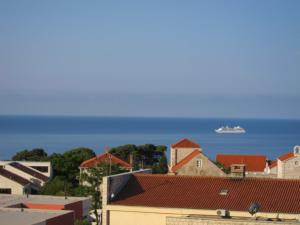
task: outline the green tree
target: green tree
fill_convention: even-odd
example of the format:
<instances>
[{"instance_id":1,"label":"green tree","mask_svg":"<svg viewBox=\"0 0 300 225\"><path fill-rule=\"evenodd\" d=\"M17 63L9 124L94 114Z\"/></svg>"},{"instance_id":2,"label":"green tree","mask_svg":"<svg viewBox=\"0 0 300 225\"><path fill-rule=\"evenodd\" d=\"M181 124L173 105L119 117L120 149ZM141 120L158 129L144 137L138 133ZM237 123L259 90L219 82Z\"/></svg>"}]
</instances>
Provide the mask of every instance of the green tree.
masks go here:
<instances>
[{"instance_id":1,"label":"green tree","mask_svg":"<svg viewBox=\"0 0 300 225\"><path fill-rule=\"evenodd\" d=\"M25 150L17 152L12 158L13 161L42 161L46 159L47 155L47 154L44 149L38 148L36 148L29 151L30 150Z\"/></svg>"},{"instance_id":2,"label":"green tree","mask_svg":"<svg viewBox=\"0 0 300 225\"><path fill-rule=\"evenodd\" d=\"M165 155L164 155L159 158L159 162L155 165L153 166L152 171L153 173L164 174L168 172L168 167L167 160Z\"/></svg>"},{"instance_id":3,"label":"green tree","mask_svg":"<svg viewBox=\"0 0 300 225\"><path fill-rule=\"evenodd\" d=\"M63 177L55 176L52 180L48 182L40 189L39 194L46 195L51 195L64 196L65 194L65 190L67 195L71 195L70 194L72 190L72 185L66 181Z\"/></svg>"},{"instance_id":4,"label":"green tree","mask_svg":"<svg viewBox=\"0 0 300 225\"><path fill-rule=\"evenodd\" d=\"M96 167L92 167L88 168L87 169L82 175L81 177L81 181L86 182L90 185L86 186L88 192L92 197L92 208L94 212L96 220L96 224L98 225L99 223L99 218L98 211L101 207L101 197L100 186L102 182L104 176L116 174L124 172L122 168L115 164L103 163L99 163Z\"/></svg>"},{"instance_id":5,"label":"green tree","mask_svg":"<svg viewBox=\"0 0 300 225\"><path fill-rule=\"evenodd\" d=\"M230 168L225 167L223 164L217 161L213 161L216 166L221 169L224 173L229 174L230 172Z\"/></svg>"},{"instance_id":6,"label":"green tree","mask_svg":"<svg viewBox=\"0 0 300 225\"><path fill-rule=\"evenodd\" d=\"M165 157L165 154L167 147L163 145L158 145L158 146L151 144L147 144L136 146L137 145L127 144L129 145L124 145L113 148L110 151L110 153L115 155L119 157L128 162L130 157L130 155L132 155L133 161L133 165L134 169L138 169L142 167L145 168L149 168L158 167L159 162L161 157ZM167 163L163 166L167 167Z\"/></svg>"},{"instance_id":7,"label":"green tree","mask_svg":"<svg viewBox=\"0 0 300 225\"><path fill-rule=\"evenodd\" d=\"M82 162L89 159L93 157L95 157L95 155L94 151L88 148L81 147L79 148L72 149L67 151L62 154L53 153L49 158L50 162L51 161L54 172L54 175L63 177L69 182L73 184L73 186L77 186L78 184L79 172L79 167Z\"/></svg>"}]
</instances>

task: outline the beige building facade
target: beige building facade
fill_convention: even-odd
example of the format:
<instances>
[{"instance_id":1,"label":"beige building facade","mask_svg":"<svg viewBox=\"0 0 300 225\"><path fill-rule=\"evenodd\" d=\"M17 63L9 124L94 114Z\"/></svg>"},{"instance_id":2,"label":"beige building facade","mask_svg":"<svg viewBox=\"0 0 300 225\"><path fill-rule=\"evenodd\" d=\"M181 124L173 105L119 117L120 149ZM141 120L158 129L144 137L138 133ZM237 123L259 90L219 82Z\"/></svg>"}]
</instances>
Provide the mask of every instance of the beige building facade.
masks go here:
<instances>
[{"instance_id":1,"label":"beige building facade","mask_svg":"<svg viewBox=\"0 0 300 225\"><path fill-rule=\"evenodd\" d=\"M300 146L295 146L292 152L289 152L279 157L275 160L271 162L271 163L266 169L267 174L271 176L283 179L300 179Z\"/></svg>"},{"instance_id":2,"label":"beige building facade","mask_svg":"<svg viewBox=\"0 0 300 225\"><path fill-rule=\"evenodd\" d=\"M203 151L200 145L188 139L182 139L176 143L171 145L170 152L170 158L169 175L176 175L199 176L226 176L226 174L211 161L210 161L208 157L203 154Z\"/></svg>"},{"instance_id":3,"label":"beige building facade","mask_svg":"<svg viewBox=\"0 0 300 225\"><path fill-rule=\"evenodd\" d=\"M50 162L36 162L0 161L0 193L7 194L16 194L35 193L49 180L51 179L52 173L52 168Z\"/></svg>"},{"instance_id":4,"label":"beige building facade","mask_svg":"<svg viewBox=\"0 0 300 225\"><path fill-rule=\"evenodd\" d=\"M240 180L240 187L236 187L236 181L229 178L207 178L203 177L195 178L191 177L159 175L153 175L141 174L145 171L137 171L139 172L122 174L103 178L102 197L103 210L102 219L102 225L207 225L226 225L233 224L240 225L273 224L300 224L299 218L300 206L297 202L298 198L290 202L291 209L281 210L285 203L280 204L276 206L269 205L269 200L263 197L255 191L263 188L272 189L278 184L279 191L270 197L270 204L274 196L278 194L277 198L289 201L290 197L294 196L293 189L299 185L299 181L286 181L286 184L273 179L267 180L248 178L244 180ZM248 212L248 207L241 206L245 204L248 205L253 201L258 200L262 206L262 210L253 215ZM228 197L213 192L225 187L228 187ZM230 217L223 217L218 213L219 209L228 210ZM224 202L229 208L224 209L224 204L221 199L231 198L230 195L234 196L233 200L227 199L228 203ZM243 196L252 191L253 192L247 201ZM199 193L198 199L193 199L194 194ZM194 208L189 208L192 201L195 202ZM202 192L201 186L206 190L206 194ZM293 186L292 189L286 190L287 186ZM181 191L182 196L174 194ZM207 196L205 201L202 196ZM189 194L184 194L188 190ZM173 189L168 189L173 186Z\"/></svg>"}]
</instances>

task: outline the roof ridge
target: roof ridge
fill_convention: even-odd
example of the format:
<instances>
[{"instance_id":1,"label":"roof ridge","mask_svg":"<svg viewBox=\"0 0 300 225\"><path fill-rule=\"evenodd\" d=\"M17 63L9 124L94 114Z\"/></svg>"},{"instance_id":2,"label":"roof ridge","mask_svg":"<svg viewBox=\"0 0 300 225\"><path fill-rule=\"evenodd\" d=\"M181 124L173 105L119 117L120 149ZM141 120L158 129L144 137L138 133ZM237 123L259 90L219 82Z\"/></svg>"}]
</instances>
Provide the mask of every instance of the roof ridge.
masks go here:
<instances>
[{"instance_id":1,"label":"roof ridge","mask_svg":"<svg viewBox=\"0 0 300 225\"><path fill-rule=\"evenodd\" d=\"M95 160L103 158L110 156L112 156L112 158L113 158L121 164L123 164L127 167L131 167L131 165L129 163L122 159L116 156L115 155L108 152L105 153L96 155L96 156L87 160L83 161L80 165L80 167L85 167L85 165L89 163L94 161Z\"/></svg>"},{"instance_id":2,"label":"roof ridge","mask_svg":"<svg viewBox=\"0 0 300 225\"><path fill-rule=\"evenodd\" d=\"M171 144L171 147L175 147L179 145L183 142L188 142L190 146L186 146L189 148L201 148L200 144L196 143L190 139L188 138L184 138L180 140L173 144ZM184 146L179 146L182 147Z\"/></svg>"},{"instance_id":3,"label":"roof ridge","mask_svg":"<svg viewBox=\"0 0 300 225\"><path fill-rule=\"evenodd\" d=\"M202 152L197 149L194 150L194 151L189 154L181 160L175 165L171 168L172 172L175 172L187 163L196 156Z\"/></svg>"},{"instance_id":4,"label":"roof ridge","mask_svg":"<svg viewBox=\"0 0 300 225\"><path fill-rule=\"evenodd\" d=\"M293 182L300 183L300 179L292 179L280 178L260 177L246 177L242 178L242 179L229 176L222 176L224 177L218 176L207 176L187 175L177 175L157 174L137 173L132 174L132 175L137 177L141 176L145 177L149 176L150 177L165 177L173 179L183 178L184 179L210 179L229 180L246 180L250 181L254 180L263 181L285 182L288 181Z\"/></svg>"},{"instance_id":5,"label":"roof ridge","mask_svg":"<svg viewBox=\"0 0 300 225\"><path fill-rule=\"evenodd\" d=\"M49 180L49 177L48 177L41 173L18 162L15 162L15 161L8 164L19 170L23 171L23 172L33 176L34 177L39 179L45 182Z\"/></svg>"},{"instance_id":6,"label":"roof ridge","mask_svg":"<svg viewBox=\"0 0 300 225\"><path fill-rule=\"evenodd\" d=\"M22 185L31 184L31 182L29 180L22 177L10 171L3 168L0 168L0 175L1 175L9 179Z\"/></svg>"}]
</instances>

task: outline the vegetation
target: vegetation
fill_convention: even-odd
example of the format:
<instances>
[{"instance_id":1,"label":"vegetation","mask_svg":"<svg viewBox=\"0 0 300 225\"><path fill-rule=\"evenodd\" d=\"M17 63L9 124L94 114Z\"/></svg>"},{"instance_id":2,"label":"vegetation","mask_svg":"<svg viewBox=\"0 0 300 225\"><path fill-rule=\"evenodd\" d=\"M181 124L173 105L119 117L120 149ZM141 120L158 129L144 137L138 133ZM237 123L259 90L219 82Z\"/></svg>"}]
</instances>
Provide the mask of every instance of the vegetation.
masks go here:
<instances>
[{"instance_id":1,"label":"vegetation","mask_svg":"<svg viewBox=\"0 0 300 225\"><path fill-rule=\"evenodd\" d=\"M47 157L47 153L43 150L45 149L37 148L36 149L28 150L27 149L16 153L12 158L12 160L17 161L42 161L46 159Z\"/></svg>"},{"instance_id":2,"label":"vegetation","mask_svg":"<svg viewBox=\"0 0 300 225\"><path fill-rule=\"evenodd\" d=\"M110 149L110 153L113 154L126 161L130 161L130 157L132 157L134 169L145 168L152 168L154 173L167 173L168 169L167 162L165 154L167 147L162 145L158 145L158 146L152 144L148 144L136 146L137 145L128 144L130 145L124 145Z\"/></svg>"},{"instance_id":3,"label":"vegetation","mask_svg":"<svg viewBox=\"0 0 300 225\"><path fill-rule=\"evenodd\" d=\"M65 192L69 195L74 196L86 196L90 194L89 190L79 184L79 167L82 162L95 156L94 151L88 148L81 147L79 148L72 149L62 153L54 153L50 155L47 154L44 149L37 148L30 150L24 150L17 153L12 157L12 160L19 161L50 161L53 169L53 179L45 184L40 190L39 194L64 196ZM167 160L165 154L167 147L162 145L147 144L138 146L130 144L117 147L111 149L109 152L126 161L130 161L130 155L132 155L134 169L147 168L151 168L154 173L167 173L168 171ZM110 168L104 168L102 164L102 172L105 171L107 176L109 173L114 174L118 172L123 172L119 168L115 168L115 164Z\"/></svg>"},{"instance_id":4,"label":"vegetation","mask_svg":"<svg viewBox=\"0 0 300 225\"><path fill-rule=\"evenodd\" d=\"M89 186L81 186L79 180L79 167L82 162L96 156L95 155L94 151L88 148L81 147L69 150L61 154L59 153L54 153L49 155L42 149L23 150L15 154L12 158L12 160L19 161L50 161L53 169L53 179L44 185L39 192L39 194L50 195L64 196L65 194L73 196L92 196L92 207L96 220L96 224L99 224L99 219L98 210L101 206L101 200L100 185L104 176L125 172L125 170L115 164L101 163L93 168L88 168L82 176L80 181L89 183ZM167 173L168 171L167 160L165 154L167 147L162 145L157 146L150 144L140 145L138 146L129 144L117 147L111 149L109 152L126 161L130 161L130 157L132 157L134 169L145 168L152 168L153 173ZM75 225L86 225L91 224L87 221L76 221Z\"/></svg>"},{"instance_id":5,"label":"vegetation","mask_svg":"<svg viewBox=\"0 0 300 225\"><path fill-rule=\"evenodd\" d=\"M215 165L221 169L224 173L229 174L230 174L230 168L225 167L223 164L217 161L213 161Z\"/></svg>"},{"instance_id":6,"label":"vegetation","mask_svg":"<svg viewBox=\"0 0 300 225\"><path fill-rule=\"evenodd\" d=\"M85 188L87 188L87 192L91 197L92 195L92 207L96 220L96 224L98 225L99 223L99 218L98 211L101 207L101 197L100 186L102 182L102 179L104 176L116 174L121 173L126 171L122 169L122 168L115 164L101 163L95 167L87 168L86 172L82 174L81 179L82 182L86 182L90 185Z\"/></svg>"}]
</instances>

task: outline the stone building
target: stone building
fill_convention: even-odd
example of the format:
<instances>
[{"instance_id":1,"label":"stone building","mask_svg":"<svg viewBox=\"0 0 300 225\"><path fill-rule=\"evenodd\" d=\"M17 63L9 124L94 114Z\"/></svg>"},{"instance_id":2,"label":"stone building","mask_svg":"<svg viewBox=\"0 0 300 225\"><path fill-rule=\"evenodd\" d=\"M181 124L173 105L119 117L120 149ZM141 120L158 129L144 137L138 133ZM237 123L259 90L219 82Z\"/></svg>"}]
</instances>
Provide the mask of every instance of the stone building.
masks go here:
<instances>
[{"instance_id":1,"label":"stone building","mask_svg":"<svg viewBox=\"0 0 300 225\"><path fill-rule=\"evenodd\" d=\"M195 143L188 139L182 139L176 143L171 145L170 152L170 161L169 174L178 175L202 176L225 176L225 173L212 162L208 158L208 157L203 154L202 149L199 144Z\"/></svg>"},{"instance_id":2,"label":"stone building","mask_svg":"<svg viewBox=\"0 0 300 225\"><path fill-rule=\"evenodd\" d=\"M278 178L291 179L300 179L300 146L295 146L292 152L289 152L282 155L275 160L271 161L270 165L267 166L266 170L269 175L272 176L272 175Z\"/></svg>"},{"instance_id":3,"label":"stone building","mask_svg":"<svg viewBox=\"0 0 300 225\"><path fill-rule=\"evenodd\" d=\"M298 194L300 186L300 180L290 180L247 178L242 179L226 177L177 176L147 174L143 174L143 170L136 173L128 173L111 176L103 178L102 201L103 218L102 225L109 225L205 225L211 224L220 225L249 225L264 224L269 225L273 224L290 225L299 224L300 203L300 195Z\"/></svg>"}]
</instances>

